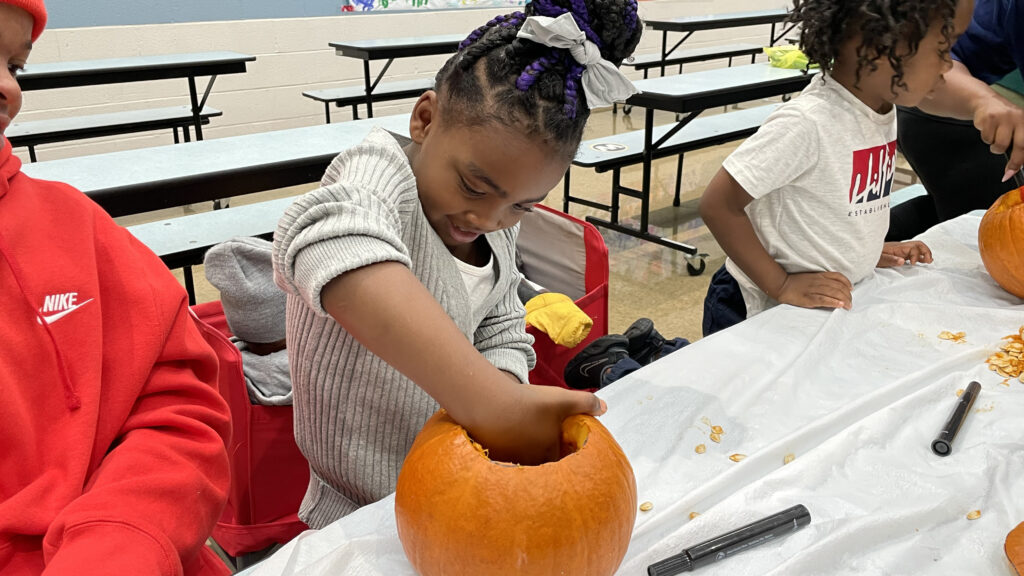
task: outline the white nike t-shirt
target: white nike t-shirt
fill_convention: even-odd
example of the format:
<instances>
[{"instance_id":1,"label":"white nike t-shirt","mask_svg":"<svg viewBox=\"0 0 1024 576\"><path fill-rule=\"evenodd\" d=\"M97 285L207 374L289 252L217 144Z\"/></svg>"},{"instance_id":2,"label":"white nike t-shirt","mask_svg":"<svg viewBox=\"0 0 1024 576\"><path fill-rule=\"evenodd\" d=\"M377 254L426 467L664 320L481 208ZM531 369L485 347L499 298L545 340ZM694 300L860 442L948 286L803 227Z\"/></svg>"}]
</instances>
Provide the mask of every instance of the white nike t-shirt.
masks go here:
<instances>
[{"instance_id":1,"label":"white nike t-shirt","mask_svg":"<svg viewBox=\"0 0 1024 576\"><path fill-rule=\"evenodd\" d=\"M754 200L745 209L762 244L771 256L789 273L832 271L842 273L854 284L872 274L880 256L889 221L889 195L895 170L897 130L895 108L884 115L877 113L828 76L822 75L824 82L816 76L799 96L772 112L761 128L724 161L723 166ZM741 271L730 258L725 266L739 283L749 317L776 304Z\"/></svg>"},{"instance_id":2,"label":"white nike t-shirt","mask_svg":"<svg viewBox=\"0 0 1024 576\"><path fill-rule=\"evenodd\" d=\"M457 258L454 258L468 292L470 301L475 317L482 317L484 313L481 309L484 301L493 288L495 283L494 258L492 253L487 264L481 267L476 267Z\"/></svg>"}]
</instances>

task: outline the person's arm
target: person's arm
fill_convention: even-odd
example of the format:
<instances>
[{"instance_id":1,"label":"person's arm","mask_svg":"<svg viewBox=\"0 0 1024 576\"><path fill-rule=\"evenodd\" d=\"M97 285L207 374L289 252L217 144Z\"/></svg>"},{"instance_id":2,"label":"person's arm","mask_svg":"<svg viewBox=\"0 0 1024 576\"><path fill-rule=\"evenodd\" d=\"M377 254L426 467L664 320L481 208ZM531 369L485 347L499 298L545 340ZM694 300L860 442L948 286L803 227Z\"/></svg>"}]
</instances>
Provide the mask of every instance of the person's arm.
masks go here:
<instances>
[{"instance_id":1,"label":"person's arm","mask_svg":"<svg viewBox=\"0 0 1024 576\"><path fill-rule=\"evenodd\" d=\"M381 262L347 272L329 282L322 292L323 308L364 346L425 390L481 443L495 459L531 464L544 462L557 455L560 424L565 417L575 413L602 414L604 404L592 394L549 387L521 385L492 365L464 336L440 305L406 266L396 262Z\"/></svg>"},{"instance_id":2,"label":"person's arm","mask_svg":"<svg viewBox=\"0 0 1024 576\"><path fill-rule=\"evenodd\" d=\"M703 195L700 204L700 215L724 251L749 278L767 295L779 302L804 307L850 308L852 285L846 277L839 273L833 272L788 274L771 256L761 243L744 209L753 199L739 184L726 169L722 167L713 178Z\"/></svg>"},{"instance_id":3,"label":"person's arm","mask_svg":"<svg viewBox=\"0 0 1024 576\"><path fill-rule=\"evenodd\" d=\"M402 239L401 211L420 210L413 180L400 191L375 190L341 180L300 197L284 214L275 233L274 262L275 280L284 291L300 297L316 313L333 317L364 346L425 390L479 441L501 459L529 464L540 462L557 455L561 420L573 413L602 414L604 404L591 394L553 388L518 384L515 377L494 367L476 350L410 268L411 260Z\"/></svg>"},{"instance_id":4,"label":"person's arm","mask_svg":"<svg viewBox=\"0 0 1024 576\"><path fill-rule=\"evenodd\" d=\"M1019 3L999 0L978 0L974 5L971 23L952 48L953 66L931 96L918 106L930 114L972 121L980 133L980 138L989 145L993 154L1007 153L1009 157L1002 181L1008 180L1024 163L1024 112L994 91L989 86L1017 68L1011 47L1018 40L1014 37L1019 29Z\"/></svg>"},{"instance_id":5,"label":"person's arm","mask_svg":"<svg viewBox=\"0 0 1024 576\"><path fill-rule=\"evenodd\" d=\"M182 562L190 562L199 554L224 506L230 479L226 443L230 435L229 409L217 390L218 361L190 317L184 292L176 285L174 297L157 294L154 330L163 330L163 347L158 351L139 351L140 355L152 354L156 359L142 387L133 410L120 428L117 443L111 447L79 496L54 519L43 541L48 575L80 574L101 569L104 574L181 575ZM140 274L165 274L169 283L175 283L165 269L139 270Z\"/></svg>"},{"instance_id":6,"label":"person's arm","mask_svg":"<svg viewBox=\"0 0 1024 576\"><path fill-rule=\"evenodd\" d=\"M1009 157L1003 177L1003 181L1007 180L1024 165L1024 109L1015 105L997 93L986 83L974 77L963 63L954 60L953 68L944 76L945 80L930 97L921 102L918 108L930 114L972 121L979 131L981 140L989 145L993 154L1008 153Z\"/></svg>"}]
</instances>

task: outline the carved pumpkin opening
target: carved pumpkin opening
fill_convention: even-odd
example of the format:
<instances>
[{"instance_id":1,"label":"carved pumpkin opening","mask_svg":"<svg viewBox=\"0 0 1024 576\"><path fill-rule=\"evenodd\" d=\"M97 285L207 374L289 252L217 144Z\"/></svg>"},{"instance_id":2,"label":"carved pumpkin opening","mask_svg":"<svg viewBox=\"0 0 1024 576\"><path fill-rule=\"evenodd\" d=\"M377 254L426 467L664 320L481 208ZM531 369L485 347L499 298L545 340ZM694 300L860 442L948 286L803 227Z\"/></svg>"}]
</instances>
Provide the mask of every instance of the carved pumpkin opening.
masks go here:
<instances>
[{"instance_id":1,"label":"carved pumpkin opening","mask_svg":"<svg viewBox=\"0 0 1024 576\"><path fill-rule=\"evenodd\" d=\"M420 576L479 576L483 574L515 574L519 576L552 576L561 575L612 576L627 550L637 510L635 477L627 458L606 428L592 416L574 415L563 421L559 460L527 467L489 459L486 450L442 410L429 419L414 443L399 474L395 498L396 523L404 551Z\"/></svg>"},{"instance_id":2,"label":"carved pumpkin opening","mask_svg":"<svg viewBox=\"0 0 1024 576\"><path fill-rule=\"evenodd\" d=\"M559 461L566 457L577 453L585 447L591 431L584 420L573 420L563 423L559 454L557 460L546 462L538 465L548 464ZM466 438L475 451L493 464L514 467L530 467L521 464L499 460L491 459L488 449L474 439L463 429Z\"/></svg>"}]
</instances>

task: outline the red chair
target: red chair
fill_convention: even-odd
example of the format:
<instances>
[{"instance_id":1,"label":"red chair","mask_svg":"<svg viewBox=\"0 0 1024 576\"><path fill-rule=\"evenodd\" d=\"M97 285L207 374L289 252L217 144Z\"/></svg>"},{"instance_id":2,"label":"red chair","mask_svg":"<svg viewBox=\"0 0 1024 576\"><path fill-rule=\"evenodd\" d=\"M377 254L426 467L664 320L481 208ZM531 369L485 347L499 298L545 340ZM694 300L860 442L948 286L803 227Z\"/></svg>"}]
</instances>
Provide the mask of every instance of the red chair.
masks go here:
<instances>
[{"instance_id":1,"label":"red chair","mask_svg":"<svg viewBox=\"0 0 1024 576\"><path fill-rule=\"evenodd\" d=\"M530 383L566 387L563 372L568 361L593 340L608 333L608 292L609 274L608 249L596 226L539 204L534 211L525 215L522 221L517 245L527 277L549 290L568 295L595 322L586 339L573 349L557 345L545 334L530 325L526 330L535 337L534 349L537 355L537 364L529 375Z\"/></svg>"},{"instance_id":2,"label":"red chair","mask_svg":"<svg viewBox=\"0 0 1024 576\"><path fill-rule=\"evenodd\" d=\"M229 339L230 334L220 301L195 305L191 308L199 321L198 325L220 359L219 389L230 408L232 419L232 438L229 447L232 480L226 507L213 532L213 539L226 553L235 558L287 542L308 528L296 515L309 481L309 465L295 444L292 407L254 405L250 402L242 370L242 359L239 351Z\"/></svg>"}]
</instances>

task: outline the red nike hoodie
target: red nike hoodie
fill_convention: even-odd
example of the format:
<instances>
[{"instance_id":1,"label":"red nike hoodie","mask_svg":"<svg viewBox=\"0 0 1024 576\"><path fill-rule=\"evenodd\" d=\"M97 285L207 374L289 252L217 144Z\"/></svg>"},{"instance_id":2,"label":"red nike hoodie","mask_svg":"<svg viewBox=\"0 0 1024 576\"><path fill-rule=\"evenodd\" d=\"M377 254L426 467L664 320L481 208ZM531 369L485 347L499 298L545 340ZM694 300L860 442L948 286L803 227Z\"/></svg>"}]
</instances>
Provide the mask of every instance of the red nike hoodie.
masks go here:
<instances>
[{"instance_id":1,"label":"red nike hoodie","mask_svg":"<svg viewBox=\"0 0 1024 576\"><path fill-rule=\"evenodd\" d=\"M32 179L20 172L21 161L11 153L11 146L0 136L0 423L0 573L5 576L66 574L165 575L228 573L223 563L216 569L204 544L224 505L230 478L225 445L230 432L228 408L216 390L217 360L189 316L186 295L158 258L84 195L66 184Z\"/></svg>"}]
</instances>

